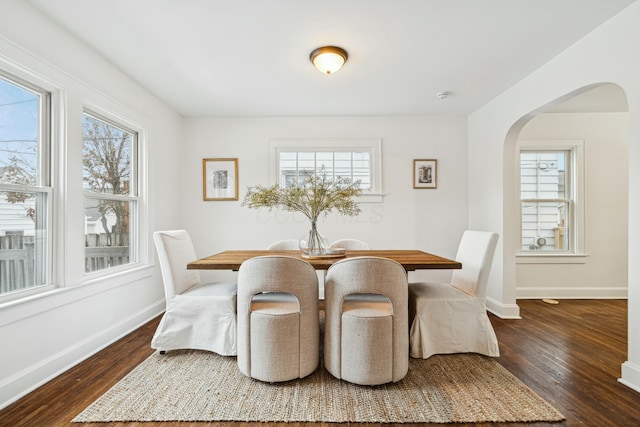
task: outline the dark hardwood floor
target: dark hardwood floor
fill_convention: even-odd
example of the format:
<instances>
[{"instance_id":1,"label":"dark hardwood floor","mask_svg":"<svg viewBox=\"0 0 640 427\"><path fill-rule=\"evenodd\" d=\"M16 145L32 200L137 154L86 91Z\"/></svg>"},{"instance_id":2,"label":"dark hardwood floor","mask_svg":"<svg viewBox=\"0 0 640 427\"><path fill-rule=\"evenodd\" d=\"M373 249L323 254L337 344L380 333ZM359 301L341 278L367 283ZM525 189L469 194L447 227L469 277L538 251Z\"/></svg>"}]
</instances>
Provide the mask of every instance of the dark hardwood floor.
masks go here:
<instances>
[{"instance_id":1,"label":"dark hardwood floor","mask_svg":"<svg viewBox=\"0 0 640 427\"><path fill-rule=\"evenodd\" d=\"M621 365L627 358L627 302L623 300L561 300L559 305L550 305L538 300L520 300L522 320L504 320L490 316L499 340L501 354L499 362L565 415L566 421L559 423L493 423L475 424L481 426L606 426L640 426L640 394L619 383ZM112 423L70 424L73 418L154 351L148 346L159 319L155 319L104 350L6 408L0 412L0 427L46 427L69 426L85 427L102 426L152 427L223 426L246 427L253 423L178 423ZM295 427L300 426L319 427L331 425L327 423L255 423L262 425Z\"/></svg>"}]
</instances>

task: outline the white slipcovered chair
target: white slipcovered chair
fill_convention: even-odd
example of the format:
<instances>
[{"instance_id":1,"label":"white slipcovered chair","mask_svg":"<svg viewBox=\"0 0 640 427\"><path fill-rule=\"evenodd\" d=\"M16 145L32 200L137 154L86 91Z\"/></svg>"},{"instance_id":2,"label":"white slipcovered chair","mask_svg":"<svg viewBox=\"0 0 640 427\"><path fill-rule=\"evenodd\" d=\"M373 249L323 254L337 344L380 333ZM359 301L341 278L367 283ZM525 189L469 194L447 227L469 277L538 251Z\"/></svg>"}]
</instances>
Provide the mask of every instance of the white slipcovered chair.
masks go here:
<instances>
[{"instance_id":1,"label":"white slipcovered chair","mask_svg":"<svg viewBox=\"0 0 640 427\"><path fill-rule=\"evenodd\" d=\"M272 243L266 248L269 250L299 250L299 241L294 239L286 239L284 240L280 240Z\"/></svg>"},{"instance_id":2,"label":"white slipcovered chair","mask_svg":"<svg viewBox=\"0 0 640 427\"><path fill-rule=\"evenodd\" d=\"M305 377L315 371L319 363L319 317L317 276L314 268L306 261L291 257L281 256L259 256L243 262L238 272L238 353L237 361L240 371L245 375L262 381L279 382Z\"/></svg>"},{"instance_id":3,"label":"white slipcovered chair","mask_svg":"<svg viewBox=\"0 0 640 427\"><path fill-rule=\"evenodd\" d=\"M151 347L162 352L179 349L196 349L212 351L225 356L236 356L236 299L237 287L235 283L201 283L199 270L186 270L187 263L196 260L195 251L189 234L186 230L155 231L154 238L163 279L166 301L166 310L152 339Z\"/></svg>"},{"instance_id":4,"label":"white slipcovered chair","mask_svg":"<svg viewBox=\"0 0 640 427\"><path fill-rule=\"evenodd\" d=\"M451 283L430 283L422 282L409 284L409 318L411 323L410 336L410 356L416 358L427 358L434 354L444 354L470 352L491 356L499 356L499 351L497 338L486 311L486 294L488 278L499 234L488 232L468 230L463 233L455 260L462 263L462 269L453 271Z\"/></svg>"},{"instance_id":5,"label":"white slipcovered chair","mask_svg":"<svg viewBox=\"0 0 640 427\"><path fill-rule=\"evenodd\" d=\"M404 378L408 371L408 325L407 302L407 273L400 263L389 259L369 256L343 259L333 264L327 271L325 287L325 315L324 366L335 378L362 385L375 385L398 381Z\"/></svg>"},{"instance_id":6,"label":"white slipcovered chair","mask_svg":"<svg viewBox=\"0 0 640 427\"><path fill-rule=\"evenodd\" d=\"M329 245L329 248L342 248L348 250L368 250L372 249L370 245L363 241L356 239L340 239L333 242Z\"/></svg>"}]
</instances>

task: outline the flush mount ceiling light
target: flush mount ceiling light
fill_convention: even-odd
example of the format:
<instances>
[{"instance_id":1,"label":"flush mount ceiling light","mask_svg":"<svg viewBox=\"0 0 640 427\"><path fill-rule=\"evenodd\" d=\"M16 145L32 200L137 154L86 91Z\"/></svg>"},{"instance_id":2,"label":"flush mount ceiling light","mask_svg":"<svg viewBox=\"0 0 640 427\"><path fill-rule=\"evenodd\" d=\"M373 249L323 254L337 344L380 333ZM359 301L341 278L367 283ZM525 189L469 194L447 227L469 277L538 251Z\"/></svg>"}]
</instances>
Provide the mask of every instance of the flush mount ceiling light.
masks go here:
<instances>
[{"instance_id":1,"label":"flush mount ceiling light","mask_svg":"<svg viewBox=\"0 0 640 427\"><path fill-rule=\"evenodd\" d=\"M334 46L323 46L325 47L320 47L312 51L310 55L310 60L318 70L324 74L329 75L339 70L346 61L348 57L347 52L342 48Z\"/></svg>"}]
</instances>

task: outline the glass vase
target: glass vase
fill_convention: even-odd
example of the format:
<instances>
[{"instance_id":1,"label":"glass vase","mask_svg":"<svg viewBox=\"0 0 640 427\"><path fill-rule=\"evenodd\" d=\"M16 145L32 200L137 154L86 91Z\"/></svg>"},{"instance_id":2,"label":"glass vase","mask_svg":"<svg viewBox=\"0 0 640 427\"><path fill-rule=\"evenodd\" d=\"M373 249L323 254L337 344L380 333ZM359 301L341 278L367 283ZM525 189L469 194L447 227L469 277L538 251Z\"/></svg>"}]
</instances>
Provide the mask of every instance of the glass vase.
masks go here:
<instances>
[{"instance_id":1,"label":"glass vase","mask_svg":"<svg viewBox=\"0 0 640 427\"><path fill-rule=\"evenodd\" d=\"M299 242L299 246L304 255L309 257L326 255L329 244L327 238L318 232L315 221L312 221L310 231L302 237Z\"/></svg>"}]
</instances>

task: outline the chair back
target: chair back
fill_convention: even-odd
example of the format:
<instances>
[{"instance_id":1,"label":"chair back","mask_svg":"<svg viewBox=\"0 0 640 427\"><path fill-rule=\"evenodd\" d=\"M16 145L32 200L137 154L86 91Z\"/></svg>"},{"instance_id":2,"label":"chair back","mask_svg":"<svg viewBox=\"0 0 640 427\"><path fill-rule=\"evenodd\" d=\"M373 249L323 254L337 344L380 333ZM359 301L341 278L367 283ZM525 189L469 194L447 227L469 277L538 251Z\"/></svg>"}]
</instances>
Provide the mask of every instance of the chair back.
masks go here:
<instances>
[{"instance_id":1,"label":"chair back","mask_svg":"<svg viewBox=\"0 0 640 427\"><path fill-rule=\"evenodd\" d=\"M186 230L170 230L168 231L158 231L154 233L154 240L157 252L164 284L165 294L167 301L176 294L179 294L192 287L201 283L200 274L198 270L187 270L186 265L190 262L196 260L196 254L190 236Z\"/></svg>"},{"instance_id":2,"label":"chair back","mask_svg":"<svg viewBox=\"0 0 640 427\"><path fill-rule=\"evenodd\" d=\"M343 259L330 266L327 272L325 284L325 291L331 293L326 295L326 299L334 299L343 300L347 295L363 293L384 295L392 299L397 297L406 302L407 294L407 276L406 271L402 265L392 259L370 256L363 256Z\"/></svg>"},{"instance_id":3,"label":"chair back","mask_svg":"<svg viewBox=\"0 0 640 427\"><path fill-rule=\"evenodd\" d=\"M370 245L363 241L356 239L340 239L333 242L329 245L329 248L342 248L348 250L368 250L372 249Z\"/></svg>"},{"instance_id":4,"label":"chair back","mask_svg":"<svg viewBox=\"0 0 640 427\"><path fill-rule=\"evenodd\" d=\"M267 248L269 250L298 250L299 248L299 241L294 239L285 239L287 240L282 240L271 243Z\"/></svg>"},{"instance_id":5,"label":"chair back","mask_svg":"<svg viewBox=\"0 0 640 427\"><path fill-rule=\"evenodd\" d=\"M311 300L317 308L318 296L318 288L317 277L314 267L306 261L292 257L277 255L269 255L250 258L241 264L238 274L238 313L240 313L240 298L245 298L251 299L255 294L266 292L281 292L294 294L302 305Z\"/></svg>"},{"instance_id":6,"label":"chair back","mask_svg":"<svg viewBox=\"0 0 640 427\"><path fill-rule=\"evenodd\" d=\"M451 285L471 296L485 299L486 295L488 280L494 254L499 237L497 233L481 231L467 230L462 235L455 260L462 263L462 269L454 270L452 276Z\"/></svg>"}]
</instances>

